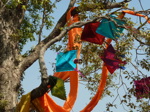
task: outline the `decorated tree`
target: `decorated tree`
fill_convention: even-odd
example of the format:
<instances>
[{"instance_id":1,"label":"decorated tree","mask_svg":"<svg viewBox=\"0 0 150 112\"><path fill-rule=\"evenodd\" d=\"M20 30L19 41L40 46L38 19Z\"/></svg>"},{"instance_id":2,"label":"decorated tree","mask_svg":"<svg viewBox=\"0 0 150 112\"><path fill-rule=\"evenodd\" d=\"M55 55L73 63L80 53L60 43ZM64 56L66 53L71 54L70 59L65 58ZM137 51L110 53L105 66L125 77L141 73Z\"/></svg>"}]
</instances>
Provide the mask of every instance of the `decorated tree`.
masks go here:
<instances>
[{"instance_id":1,"label":"decorated tree","mask_svg":"<svg viewBox=\"0 0 150 112\"><path fill-rule=\"evenodd\" d=\"M87 81L87 87L94 95L97 94L97 86L99 86L99 81L103 75L101 74L101 70L106 69L107 73L109 69L108 77L104 77L107 83L103 85L103 89L99 89L101 94L99 95L105 97L113 95L108 88L114 87L118 89L115 90L118 91L120 87L124 86L127 92L121 100L119 92L114 98L114 102L119 96L121 104L126 105L132 110L136 109L138 105L131 102L132 95L142 95L138 97L138 101L144 111L148 111L149 107L148 103L144 99L144 101L140 98L149 98L150 93L149 90L150 86L144 78L148 77L148 72L150 69L149 57L150 53L150 31L146 25L150 22L148 17L150 10L146 9L139 10L135 8L128 7L130 0L118 1L120 0L75 0L65 1L70 3L56 24L53 24L53 19L52 14L55 13L55 9L58 2L61 3L61 0L52 1L48 0L1 0L0 3L0 72L0 111L5 112L14 111L18 102L18 96L22 93L21 80L23 79L25 70L29 68L35 61L39 60L39 63L41 75L41 82L40 86L31 91L31 101L41 97L49 90L48 85L51 81L48 75L44 59L44 54L49 48L55 52L65 52L71 50L78 50L78 48L65 49L68 42L68 32L76 28L85 28L89 29L98 35L103 35L99 38L103 38L99 44L96 39L96 44L92 42L84 42L88 41L80 37L84 34L78 36L77 40L72 40L82 42L81 56L82 62L80 70L78 73L83 74L79 78L83 81ZM107 32L106 35L102 31L102 26L97 29L92 29L92 25L99 26L103 23L105 28L107 22L108 24L116 27L110 28L111 32ZM26 53L22 54L22 50L29 41L38 41L38 43L34 48L28 49ZM69 10L72 9L70 13L72 17L79 16L79 19L72 24L69 19L66 19ZM133 16L138 16L140 22L136 23L129 18L126 14L129 14ZM125 64L133 67L132 71L127 69L120 72L114 70L121 68L123 70ZM106 110L110 110L110 107L116 106L112 103L108 102ZM119 86L112 80L117 77L120 81ZM136 88L126 86L126 82L133 85L135 81ZM44 34L44 31L49 31L48 35ZM105 68L102 68L103 61L105 64ZM62 44L57 46L59 40ZM137 92L141 90L145 92L139 93ZM110 41L112 41L112 45L109 46ZM140 0L139 0L139 4L143 5ZM106 38L110 38L108 42ZM108 54L112 54L109 58ZM115 33L117 29L119 32ZM77 62L80 60L76 60L75 63ZM97 24L91 24L93 23L99 23ZM90 24L91 26L85 26ZM124 28L126 30L122 32ZM64 80L68 82L68 79ZM143 80L138 82L137 80Z\"/></svg>"}]
</instances>

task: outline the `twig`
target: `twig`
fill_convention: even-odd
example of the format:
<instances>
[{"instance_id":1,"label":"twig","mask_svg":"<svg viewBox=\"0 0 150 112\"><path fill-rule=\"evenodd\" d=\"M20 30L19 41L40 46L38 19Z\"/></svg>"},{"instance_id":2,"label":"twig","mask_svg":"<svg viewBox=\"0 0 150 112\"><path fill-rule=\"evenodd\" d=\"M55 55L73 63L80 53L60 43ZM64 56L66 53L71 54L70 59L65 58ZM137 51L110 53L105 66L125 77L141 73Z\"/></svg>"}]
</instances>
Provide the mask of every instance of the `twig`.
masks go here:
<instances>
[{"instance_id":1,"label":"twig","mask_svg":"<svg viewBox=\"0 0 150 112\"><path fill-rule=\"evenodd\" d=\"M43 14L42 21L39 32L39 39L38 43L42 42L41 41L41 36L44 25L45 19L45 8L44 6Z\"/></svg>"},{"instance_id":2,"label":"twig","mask_svg":"<svg viewBox=\"0 0 150 112\"><path fill-rule=\"evenodd\" d=\"M132 62L130 62L133 66L133 67L139 71L143 76L147 76L141 72Z\"/></svg>"}]
</instances>

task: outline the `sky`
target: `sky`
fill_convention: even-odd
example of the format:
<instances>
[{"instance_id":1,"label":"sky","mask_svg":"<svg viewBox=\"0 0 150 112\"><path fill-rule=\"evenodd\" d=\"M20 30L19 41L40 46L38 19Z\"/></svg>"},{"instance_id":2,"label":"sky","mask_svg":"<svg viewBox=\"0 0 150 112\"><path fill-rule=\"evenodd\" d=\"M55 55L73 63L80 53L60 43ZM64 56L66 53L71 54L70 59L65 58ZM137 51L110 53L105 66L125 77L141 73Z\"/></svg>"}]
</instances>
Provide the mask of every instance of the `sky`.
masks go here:
<instances>
[{"instance_id":1,"label":"sky","mask_svg":"<svg viewBox=\"0 0 150 112\"><path fill-rule=\"evenodd\" d=\"M25 94L31 91L35 88L39 86L41 82L40 81L40 75L38 61L36 61L32 66L25 71L25 77L23 81L22 82L23 87L25 91L24 95ZM79 82L79 91L77 100L73 109L71 112L78 112L84 108L88 103L90 101L89 97L91 97L90 92L91 91L88 91L84 84L80 84ZM48 73L49 75L53 75L52 63L56 61L55 58L56 60L57 53L52 51L48 49L49 50L45 53L45 57L46 65L48 69ZM63 0L56 5L58 6L57 9L55 11L56 13L52 15L55 17L55 23L56 23L60 16L63 14L67 7L68 3L69 0ZM103 110L105 110L106 104L109 100L111 103L114 99L113 97L113 99L109 97L105 97L101 100L100 100L96 107L94 108L92 112L107 112ZM132 1L129 5L130 8L135 7L136 10L142 10L140 5L139 4L139 0L132 0ZM30 49L30 48L35 46L37 43L37 41L33 42L30 42L24 47L23 52ZM148 9L149 8L150 0L141 0L143 5L144 9ZM117 108L111 108L112 110L112 112L126 112L121 105L116 109ZM61 105L63 105L63 101L57 98L53 97L56 102ZM135 22L138 21L138 17L134 17L130 15L125 15L131 17ZM69 91L69 84L70 83L66 84L66 88L67 94ZM44 31L44 33L48 35L49 31ZM113 93L118 92L115 90L111 90L115 92ZM116 0L119 1L123 1L121 0ZM135 98L132 99L135 100ZM122 94L124 93L119 93ZM128 69L130 69L129 67Z\"/></svg>"}]
</instances>

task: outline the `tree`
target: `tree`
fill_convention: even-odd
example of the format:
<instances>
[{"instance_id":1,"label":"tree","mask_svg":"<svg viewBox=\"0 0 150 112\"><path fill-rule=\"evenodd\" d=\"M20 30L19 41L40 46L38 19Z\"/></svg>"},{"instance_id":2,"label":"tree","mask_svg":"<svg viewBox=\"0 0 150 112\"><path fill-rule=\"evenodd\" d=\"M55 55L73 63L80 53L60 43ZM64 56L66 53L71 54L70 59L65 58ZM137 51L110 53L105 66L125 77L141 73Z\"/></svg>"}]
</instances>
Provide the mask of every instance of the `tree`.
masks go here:
<instances>
[{"instance_id":1,"label":"tree","mask_svg":"<svg viewBox=\"0 0 150 112\"><path fill-rule=\"evenodd\" d=\"M121 2L118 2L114 0L81 0L75 1L77 0L71 0L67 9L54 27L54 29L50 32L48 36L44 37L43 33L43 29L47 29L47 30L51 28L53 24L53 17L50 16L54 11L55 6L57 2L61 2L61 0L57 0L54 2L47 0L1 0L0 3L0 48L0 94L0 111L4 112L7 111L13 111L16 106L17 102L17 98L20 92L21 80L23 77L24 71L28 68L37 60L39 60L40 69L41 73L41 80L42 82L40 86L31 92L31 98L32 100L43 95L47 90L46 86L48 82L48 77L44 60L44 54L48 48L55 44L56 42L60 41L66 38L64 38L69 30L75 27L81 27L86 24L92 22L99 20L102 18L109 18L106 15L108 9L111 13L118 14L118 11L124 9L128 8L127 4L131 1L125 0ZM124 52L126 54L130 54L131 49L133 49L133 44L135 40L138 45L136 49L137 53L139 49L145 50L144 56L147 57L136 64L140 65L143 69L149 70L149 63L147 59L149 59L150 49L149 44L150 46L149 30L142 27L147 23L147 21L143 23L140 23L136 31L138 33L132 33L132 29L127 29L129 33L123 34L129 38L125 41L119 39L116 47L120 53ZM77 13L81 14L81 22L76 23L68 27L66 25L66 15L67 11L77 3L78 3L78 7L73 10L72 15L77 14ZM90 83L90 77L89 73L93 72L95 70L95 74L98 69L91 69L87 66L87 61L94 63L90 68L98 68L97 61L89 56L88 58L84 57L83 63L86 68L82 73L87 74L87 79ZM30 49L26 54L21 54L21 50L28 41L35 41L35 38L39 40L38 44L32 49ZM127 71L123 74L128 74L126 78L133 79L138 79L138 75L143 73L132 63L133 67L139 71L138 74L131 76ZM90 45L85 44L83 48L83 53L87 54L88 48L92 49L94 53L96 50L96 46ZM148 15L150 10L143 10L136 13L142 13ZM132 26L133 24L129 19L125 19L129 26ZM127 57L126 61L130 61L130 57ZM118 46L125 46L118 49ZM137 56L142 54L136 53L136 57ZM89 21L86 21L88 17ZM107 85L113 85L111 83ZM89 83L89 89L91 87ZM132 106L131 104L128 106Z\"/></svg>"}]
</instances>

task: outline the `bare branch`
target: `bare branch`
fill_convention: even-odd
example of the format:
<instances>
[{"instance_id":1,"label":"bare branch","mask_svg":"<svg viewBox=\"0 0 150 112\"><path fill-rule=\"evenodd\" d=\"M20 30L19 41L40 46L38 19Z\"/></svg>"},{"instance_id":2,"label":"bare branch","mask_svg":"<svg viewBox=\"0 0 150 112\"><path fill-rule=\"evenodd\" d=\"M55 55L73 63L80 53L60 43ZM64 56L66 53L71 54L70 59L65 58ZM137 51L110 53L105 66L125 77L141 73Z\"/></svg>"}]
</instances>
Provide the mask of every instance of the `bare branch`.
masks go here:
<instances>
[{"instance_id":1,"label":"bare branch","mask_svg":"<svg viewBox=\"0 0 150 112\"><path fill-rule=\"evenodd\" d=\"M67 10L66 11L62 16L57 23L55 27L51 33L50 35L37 45L34 47L36 48L34 48L32 53L30 53L30 55L24 58L22 58L22 60L20 64L19 65L20 70L23 71L25 70L30 66L39 58L39 54L40 48L42 48L44 45L46 43L53 39L60 34L61 30L60 29L62 26L63 28L66 23L66 15L68 11L71 7L73 7L74 4L76 0L72 0L69 5ZM46 47L45 49L47 49Z\"/></svg>"},{"instance_id":2,"label":"bare branch","mask_svg":"<svg viewBox=\"0 0 150 112\"><path fill-rule=\"evenodd\" d=\"M73 4L77 1L75 0L71 0L67 10L66 11L59 20L56 25L52 32L46 37L48 38L46 38L33 49L33 51L28 57L24 58L23 59L21 63L20 64L20 68L23 70L27 69L29 66L37 60L39 56L38 55L38 49L39 51L41 47L46 46L44 49L46 50L51 45L56 42L60 40L65 34L67 30L62 32L61 31L60 28L63 28L66 23L66 15L69 9L75 5ZM127 3L127 1L123 1L123 2L116 3L114 4L110 4L113 5L106 8L109 8L117 7L120 8L118 7L123 6L123 3ZM80 27L87 23L84 23L83 25L80 23L78 23L74 26L69 28L68 30L70 30L70 28L77 27L75 26ZM87 8L86 9L85 11L91 10ZM91 23L93 21L92 19ZM61 34L59 33L61 32ZM119 4L121 5L118 5ZM26 63L27 62L29 63Z\"/></svg>"},{"instance_id":3,"label":"bare branch","mask_svg":"<svg viewBox=\"0 0 150 112\"><path fill-rule=\"evenodd\" d=\"M43 12L42 21L39 32L39 39L38 43L42 42L41 41L41 36L44 25L45 21L45 8L44 6Z\"/></svg>"},{"instance_id":4,"label":"bare branch","mask_svg":"<svg viewBox=\"0 0 150 112\"><path fill-rule=\"evenodd\" d=\"M32 100L43 95L44 94L48 91L47 85L49 81L48 77L47 70L44 60L44 54L46 50L48 47L48 46L43 45L43 42L40 42L39 45L35 46L39 49L36 51L38 53L39 50L39 54L40 55L36 54L37 59L39 55L39 62L42 76L40 77L42 77L42 81L40 86L37 88L33 90L32 89L31 96L31 100ZM71 8L73 4L74 6L75 0L72 0L70 3L70 4L68 8L71 6ZM61 19L63 19L63 18L65 14L64 14ZM60 36L60 40L62 37L63 36ZM36 60L36 58L32 59L35 60ZM61 25L64 26L64 24ZM28 56L27 60L29 58ZM54 29L56 30L55 27Z\"/></svg>"},{"instance_id":5,"label":"bare branch","mask_svg":"<svg viewBox=\"0 0 150 112\"><path fill-rule=\"evenodd\" d=\"M124 1L116 3L108 2L110 3L103 3L104 6L100 8L103 9L108 9L119 8L125 6L125 4L129 2L129 0L124 0ZM82 7L82 10L81 9L80 11L80 6L76 7L72 12L72 15L82 12L83 11L81 10L87 11L91 11L92 9L96 9L97 7L97 5L93 4L94 5L90 4L86 4L86 7L83 9Z\"/></svg>"},{"instance_id":6,"label":"bare branch","mask_svg":"<svg viewBox=\"0 0 150 112\"><path fill-rule=\"evenodd\" d=\"M142 77L147 76L141 72L136 65L135 65L131 62L130 62L136 70L140 72L140 73L144 76Z\"/></svg>"}]
</instances>

